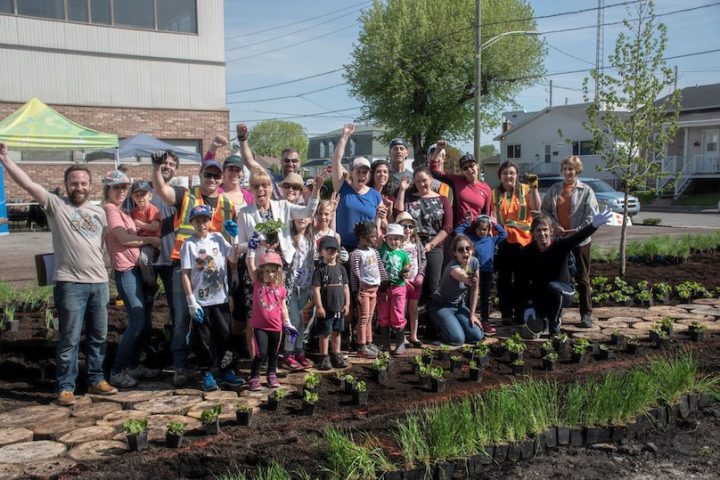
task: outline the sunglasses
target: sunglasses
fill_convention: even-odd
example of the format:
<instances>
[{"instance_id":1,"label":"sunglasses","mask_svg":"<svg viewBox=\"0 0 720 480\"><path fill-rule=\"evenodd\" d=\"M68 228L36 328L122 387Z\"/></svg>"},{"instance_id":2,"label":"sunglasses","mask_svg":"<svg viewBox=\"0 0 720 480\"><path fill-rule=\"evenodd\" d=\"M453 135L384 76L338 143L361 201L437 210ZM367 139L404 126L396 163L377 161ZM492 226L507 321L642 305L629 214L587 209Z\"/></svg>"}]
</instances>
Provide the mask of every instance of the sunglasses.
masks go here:
<instances>
[{"instance_id":1,"label":"sunglasses","mask_svg":"<svg viewBox=\"0 0 720 480\"><path fill-rule=\"evenodd\" d=\"M130 187L128 185L124 184L120 184L116 185L112 185L111 188L115 190L126 190Z\"/></svg>"},{"instance_id":2,"label":"sunglasses","mask_svg":"<svg viewBox=\"0 0 720 480\"><path fill-rule=\"evenodd\" d=\"M401 224L402 228L406 230L410 229L414 229L415 227L415 225L413 224Z\"/></svg>"},{"instance_id":3,"label":"sunglasses","mask_svg":"<svg viewBox=\"0 0 720 480\"><path fill-rule=\"evenodd\" d=\"M215 174L207 172L205 172L204 171L203 176L205 179L210 179L219 180L223 177L222 176L221 174Z\"/></svg>"},{"instance_id":4,"label":"sunglasses","mask_svg":"<svg viewBox=\"0 0 720 480\"><path fill-rule=\"evenodd\" d=\"M286 184L281 188L286 189L290 189L299 191L303 188L297 185L292 185Z\"/></svg>"},{"instance_id":5,"label":"sunglasses","mask_svg":"<svg viewBox=\"0 0 720 480\"><path fill-rule=\"evenodd\" d=\"M270 188L270 184L255 184L251 186L253 189L266 188Z\"/></svg>"},{"instance_id":6,"label":"sunglasses","mask_svg":"<svg viewBox=\"0 0 720 480\"><path fill-rule=\"evenodd\" d=\"M472 252L473 248L474 247L468 246L464 246L466 247L458 247L456 248L456 252L462 252L460 253L468 252Z\"/></svg>"},{"instance_id":7,"label":"sunglasses","mask_svg":"<svg viewBox=\"0 0 720 480\"><path fill-rule=\"evenodd\" d=\"M284 161L282 162L287 163L299 163L300 161L300 159L298 158L286 158L282 160Z\"/></svg>"}]
</instances>

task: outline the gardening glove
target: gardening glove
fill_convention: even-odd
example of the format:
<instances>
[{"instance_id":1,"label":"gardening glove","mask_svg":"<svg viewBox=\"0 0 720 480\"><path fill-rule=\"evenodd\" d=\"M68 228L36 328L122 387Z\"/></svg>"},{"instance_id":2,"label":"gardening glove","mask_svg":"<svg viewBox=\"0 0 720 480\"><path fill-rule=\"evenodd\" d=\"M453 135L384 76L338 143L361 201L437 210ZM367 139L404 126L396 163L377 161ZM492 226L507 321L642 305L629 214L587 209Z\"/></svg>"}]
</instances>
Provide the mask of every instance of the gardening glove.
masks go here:
<instances>
[{"instance_id":1,"label":"gardening glove","mask_svg":"<svg viewBox=\"0 0 720 480\"><path fill-rule=\"evenodd\" d=\"M534 308L527 308L524 313L524 322L526 323L530 320L535 320L536 316L536 312Z\"/></svg>"},{"instance_id":2,"label":"gardening glove","mask_svg":"<svg viewBox=\"0 0 720 480\"><path fill-rule=\"evenodd\" d=\"M592 221L592 225L597 228L601 227L601 226L606 224L612 217L613 213L607 206L602 211L594 215Z\"/></svg>"},{"instance_id":3,"label":"gardening glove","mask_svg":"<svg viewBox=\"0 0 720 480\"><path fill-rule=\"evenodd\" d=\"M528 184L531 188L537 188L538 186L538 175L536 174L530 173L526 173L524 176L524 183Z\"/></svg>"},{"instance_id":4,"label":"gardening glove","mask_svg":"<svg viewBox=\"0 0 720 480\"><path fill-rule=\"evenodd\" d=\"M233 294L239 288L240 284L239 275L237 271L233 271L231 274L231 280L230 289Z\"/></svg>"},{"instance_id":5,"label":"gardening glove","mask_svg":"<svg viewBox=\"0 0 720 480\"><path fill-rule=\"evenodd\" d=\"M190 295L186 296L188 307L189 312L192 319L195 323L202 324L204 321L204 312L201 306L198 305L194 295Z\"/></svg>"},{"instance_id":6,"label":"gardening glove","mask_svg":"<svg viewBox=\"0 0 720 480\"><path fill-rule=\"evenodd\" d=\"M226 220L224 223L224 228L227 233L230 237L237 237L238 233L239 230L238 225L235 221L231 220Z\"/></svg>"},{"instance_id":7,"label":"gardening glove","mask_svg":"<svg viewBox=\"0 0 720 480\"><path fill-rule=\"evenodd\" d=\"M344 263L348 261L349 259L349 254L345 248L341 247L339 254L339 257L340 261Z\"/></svg>"},{"instance_id":8,"label":"gardening glove","mask_svg":"<svg viewBox=\"0 0 720 480\"><path fill-rule=\"evenodd\" d=\"M156 151L154 152L150 155L151 161L153 165L162 165L164 162L167 156L167 152L160 150L161 151Z\"/></svg>"},{"instance_id":9,"label":"gardening glove","mask_svg":"<svg viewBox=\"0 0 720 480\"><path fill-rule=\"evenodd\" d=\"M299 333L297 329L289 322L289 319L285 319L283 327L283 330L286 335L289 342L294 343Z\"/></svg>"},{"instance_id":10,"label":"gardening glove","mask_svg":"<svg viewBox=\"0 0 720 480\"><path fill-rule=\"evenodd\" d=\"M239 123L236 127L237 139L242 142L243 141L247 141L248 139L248 130L247 126L243 123Z\"/></svg>"},{"instance_id":11,"label":"gardening glove","mask_svg":"<svg viewBox=\"0 0 720 480\"><path fill-rule=\"evenodd\" d=\"M256 231L249 240L248 243L248 249L251 250L255 250L260 246L261 240L260 234Z\"/></svg>"}]
</instances>

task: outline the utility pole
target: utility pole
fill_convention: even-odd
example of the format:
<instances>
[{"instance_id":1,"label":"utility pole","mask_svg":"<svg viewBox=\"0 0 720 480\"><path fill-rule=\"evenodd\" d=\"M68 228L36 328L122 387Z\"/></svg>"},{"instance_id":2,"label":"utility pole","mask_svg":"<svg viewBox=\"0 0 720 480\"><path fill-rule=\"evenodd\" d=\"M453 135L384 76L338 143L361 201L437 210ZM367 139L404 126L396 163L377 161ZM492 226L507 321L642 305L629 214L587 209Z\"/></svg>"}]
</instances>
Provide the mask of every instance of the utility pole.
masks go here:
<instances>
[{"instance_id":1,"label":"utility pole","mask_svg":"<svg viewBox=\"0 0 720 480\"><path fill-rule=\"evenodd\" d=\"M552 108L553 104L553 81L551 78L549 81L549 107Z\"/></svg>"},{"instance_id":2,"label":"utility pole","mask_svg":"<svg viewBox=\"0 0 720 480\"><path fill-rule=\"evenodd\" d=\"M678 71L678 67L676 66L674 66L674 86L673 91L677 90Z\"/></svg>"},{"instance_id":3,"label":"utility pole","mask_svg":"<svg viewBox=\"0 0 720 480\"><path fill-rule=\"evenodd\" d=\"M604 62L603 55L604 57L604 32L603 28L604 18L604 0L598 0L597 15L596 40L596 54L595 69L599 74L602 71ZM595 84L595 95L594 100L598 98L600 87L599 83L596 79Z\"/></svg>"},{"instance_id":4,"label":"utility pole","mask_svg":"<svg viewBox=\"0 0 720 480\"><path fill-rule=\"evenodd\" d=\"M474 121L474 154L476 161L480 162L481 142L480 144L481 122L481 54L482 50L481 29L481 0L476 0L476 38L475 51L476 59L474 99L475 118Z\"/></svg>"}]
</instances>

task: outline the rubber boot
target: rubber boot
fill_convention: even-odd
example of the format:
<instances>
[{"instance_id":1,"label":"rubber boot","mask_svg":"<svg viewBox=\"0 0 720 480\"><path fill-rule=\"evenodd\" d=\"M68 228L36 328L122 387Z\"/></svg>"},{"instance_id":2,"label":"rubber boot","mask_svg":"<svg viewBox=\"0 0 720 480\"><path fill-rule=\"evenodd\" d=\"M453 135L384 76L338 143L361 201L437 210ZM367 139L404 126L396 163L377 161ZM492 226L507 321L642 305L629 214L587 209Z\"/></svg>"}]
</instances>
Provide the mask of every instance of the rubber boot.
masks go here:
<instances>
[{"instance_id":1,"label":"rubber boot","mask_svg":"<svg viewBox=\"0 0 720 480\"><path fill-rule=\"evenodd\" d=\"M388 327L382 327L381 326L380 331L382 342L382 350L387 352L391 352L390 335L390 328Z\"/></svg>"},{"instance_id":2,"label":"rubber boot","mask_svg":"<svg viewBox=\"0 0 720 480\"><path fill-rule=\"evenodd\" d=\"M402 356L406 353L405 340L405 333L404 328L394 330L395 335L396 347L392 355L398 356Z\"/></svg>"}]
</instances>

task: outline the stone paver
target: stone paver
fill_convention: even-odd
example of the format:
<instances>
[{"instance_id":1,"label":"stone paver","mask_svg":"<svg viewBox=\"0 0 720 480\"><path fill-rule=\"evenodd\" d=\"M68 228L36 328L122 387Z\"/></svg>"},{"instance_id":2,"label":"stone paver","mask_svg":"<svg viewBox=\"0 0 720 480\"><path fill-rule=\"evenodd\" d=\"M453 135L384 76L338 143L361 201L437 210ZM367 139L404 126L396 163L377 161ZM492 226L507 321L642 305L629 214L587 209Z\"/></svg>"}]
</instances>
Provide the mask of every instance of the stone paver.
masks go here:
<instances>
[{"instance_id":1,"label":"stone paver","mask_svg":"<svg viewBox=\"0 0 720 480\"><path fill-rule=\"evenodd\" d=\"M94 402L112 402L121 404L123 409L132 409L139 403L149 401L154 399L172 395L172 390L147 391L137 390L131 391L121 391L114 395L107 396L99 395L92 395Z\"/></svg>"},{"instance_id":2,"label":"stone paver","mask_svg":"<svg viewBox=\"0 0 720 480\"><path fill-rule=\"evenodd\" d=\"M95 425L78 429L68 433L59 438L58 441L72 447L91 441L100 440L107 440L112 438L116 432L115 428L108 426L99 426Z\"/></svg>"},{"instance_id":3,"label":"stone paver","mask_svg":"<svg viewBox=\"0 0 720 480\"><path fill-rule=\"evenodd\" d=\"M34 435L33 431L20 427L14 427L10 428L0 428L0 447L16 443L27 442L32 441Z\"/></svg>"},{"instance_id":4,"label":"stone paver","mask_svg":"<svg viewBox=\"0 0 720 480\"><path fill-rule=\"evenodd\" d=\"M126 444L122 442L113 440L99 440L84 443L75 447L68 452L68 456L72 459L78 462L87 462L111 459L124 453L128 450Z\"/></svg>"},{"instance_id":5,"label":"stone paver","mask_svg":"<svg viewBox=\"0 0 720 480\"><path fill-rule=\"evenodd\" d=\"M39 441L23 442L13 444L0 448L0 463L20 464L31 461L40 460L44 460L62 456L67 450L65 445L61 443L50 441L43 440Z\"/></svg>"},{"instance_id":6,"label":"stone paver","mask_svg":"<svg viewBox=\"0 0 720 480\"><path fill-rule=\"evenodd\" d=\"M58 421L67 418L71 413L69 409L64 408L52 405L37 405L35 406L25 407L0 414L0 428L15 427L22 427L31 429L36 425L45 423Z\"/></svg>"},{"instance_id":7,"label":"stone paver","mask_svg":"<svg viewBox=\"0 0 720 480\"><path fill-rule=\"evenodd\" d=\"M220 402L228 401L237 400L238 396L237 392L233 391L216 390L212 392L204 392L203 395L204 400L209 401L222 401Z\"/></svg>"},{"instance_id":8,"label":"stone paver","mask_svg":"<svg viewBox=\"0 0 720 480\"><path fill-rule=\"evenodd\" d=\"M220 421L228 421L236 418L235 411L238 400L234 399L235 400L205 401L201 402L193 406L186 414L186 416L197 419L201 417L203 410L214 408L218 403L221 407Z\"/></svg>"},{"instance_id":9,"label":"stone paver","mask_svg":"<svg viewBox=\"0 0 720 480\"><path fill-rule=\"evenodd\" d=\"M0 479L5 480L13 480L23 478L25 474L22 465L14 464L0 464Z\"/></svg>"},{"instance_id":10,"label":"stone paver","mask_svg":"<svg viewBox=\"0 0 720 480\"><path fill-rule=\"evenodd\" d=\"M188 411L192 406L202 401L202 397L187 395L174 395L172 396L164 397L136 404L134 409L148 412L150 414L177 414L181 415Z\"/></svg>"},{"instance_id":11,"label":"stone paver","mask_svg":"<svg viewBox=\"0 0 720 480\"><path fill-rule=\"evenodd\" d=\"M84 408L73 410L71 416L78 418L87 418L100 419L104 417L109 413L122 410L122 406L120 404L111 402L98 402Z\"/></svg>"},{"instance_id":12,"label":"stone paver","mask_svg":"<svg viewBox=\"0 0 720 480\"><path fill-rule=\"evenodd\" d=\"M35 433L34 440L51 440L56 441L63 435L77 429L93 425L95 420L92 418L82 418L72 417L67 419L35 426L33 429Z\"/></svg>"},{"instance_id":13,"label":"stone paver","mask_svg":"<svg viewBox=\"0 0 720 480\"><path fill-rule=\"evenodd\" d=\"M123 410L119 411L111 412L101 419L95 421L95 424L99 426L107 426L111 427L118 432L122 431L124 422L129 419L140 420L148 417L148 412L136 410Z\"/></svg>"}]
</instances>

